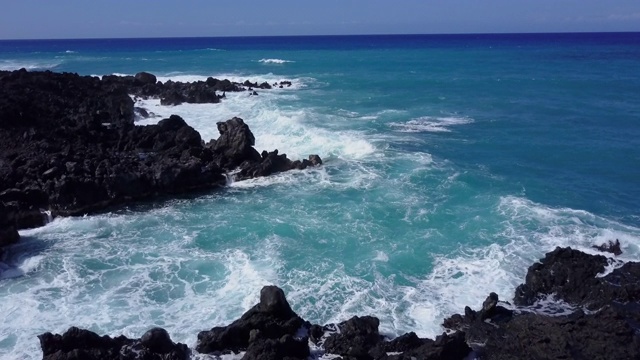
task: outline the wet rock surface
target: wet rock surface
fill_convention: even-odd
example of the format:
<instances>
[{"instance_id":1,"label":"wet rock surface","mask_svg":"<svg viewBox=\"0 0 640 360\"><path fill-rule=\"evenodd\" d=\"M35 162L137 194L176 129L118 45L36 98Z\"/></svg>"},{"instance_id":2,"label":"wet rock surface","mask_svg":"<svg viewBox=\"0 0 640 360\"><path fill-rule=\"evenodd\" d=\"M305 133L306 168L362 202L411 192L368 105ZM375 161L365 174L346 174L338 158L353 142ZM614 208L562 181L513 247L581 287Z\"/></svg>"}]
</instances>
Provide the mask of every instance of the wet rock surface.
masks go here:
<instances>
[{"instance_id":1,"label":"wet rock surface","mask_svg":"<svg viewBox=\"0 0 640 360\"><path fill-rule=\"evenodd\" d=\"M611 263L615 265L613 261L601 255L590 255L580 251L569 248L556 248L553 252L547 253L543 259L529 267L526 277L526 281L516 289L514 300L516 305L524 306L531 305L542 296L551 295L572 305L581 306L594 311L614 302L626 303L640 301L640 263L630 262L614 270L605 276L599 276L605 273L606 267Z\"/></svg>"},{"instance_id":2,"label":"wet rock surface","mask_svg":"<svg viewBox=\"0 0 640 360\"><path fill-rule=\"evenodd\" d=\"M250 344L258 343L262 346L278 348L288 344L296 348L296 344L289 339L282 339L286 336L294 337L306 322L291 309L286 299L283 290L274 286L266 286L261 290L260 302L249 310L239 319L227 326L221 327L215 327L208 331L198 333L198 343L196 348L200 353L213 354L228 351L238 352L247 350ZM307 344L306 339L302 339L303 343ZM266 340L276 341L271 342Z\"/></svg>"},{"instance_id":3,"label":"wet rock surface","mask_svg":"<svg viewBox=\"0 0 640 360\"><path fill-rule=\"evenodd\" d=\"M617 238L615 241L609 240L608 243L604 243L600 245L596 245L592 246L594 248L600 251L604 252L608 252L613 254L617 256L622 254L621 246L620 242Z\"/></svg>"},{"instance_id":4,"label":"wet rock surface","mask_svg":"<svg viewBox=\"0 0 640 360\"><path fill-rule=\"evenodd\" d=\"M243 91L242 86L226 80L209 79L205 82L187 83L169 82L161 84L153 74L145 73L125 77L107 76L100 78L67 73L19 71L0 71L0 201L3 210L0 214L0 247L17 241L17 229L42 226L48 218L42 211L50 211L53 216L83 215L139 200L149 200L193 191L215 189L228 183L226 174L239 168L237 179L244 179L320 164L321 159L312 163L308 160L292 162L283 155L262 157L253 147L256 138L240 117L217 123L221 136L206 145L198 132L177 114L160 121L155 125L134 126L134 116L150 115L145 109L135 108L129 93L138 96L167 98L174 94L188 102L219 102L216 91Z\"/></svg>"},{"instance_id":5,"label":"wet rock surface","mask_svg":"<svg viewBox=\"0 0 640 360\"><path fill-rule=\"evenodd\" d=\"M610 260L601 255L591 255L569 248L556 248L537 263L530 267L525 282L517 288L514 299L518 307L508 309L509 304L500 302L496 294L490 294L480 311L474 311L467 307L464 314L456 314L444 320L444 328L465 332L468 344L476 344L475 348L481 359L640 359L640 263L630 262L615 269L605 276L601 276ZM551 296L575 308L569 315L554 316L538 311L539 307L530 307L539 300Z\"/></svg>"}]
</instances>

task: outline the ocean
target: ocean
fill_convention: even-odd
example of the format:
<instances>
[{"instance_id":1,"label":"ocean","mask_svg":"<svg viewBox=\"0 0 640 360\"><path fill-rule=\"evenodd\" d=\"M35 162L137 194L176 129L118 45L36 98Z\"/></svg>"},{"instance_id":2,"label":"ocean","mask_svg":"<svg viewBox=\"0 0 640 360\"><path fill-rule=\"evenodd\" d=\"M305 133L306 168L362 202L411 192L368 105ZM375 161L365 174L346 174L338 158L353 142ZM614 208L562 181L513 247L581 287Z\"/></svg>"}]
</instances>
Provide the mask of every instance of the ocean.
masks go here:
<instances>
[{"instance_id":1,"label":"ocean","mask_svg":"<svg viewBox=\"0 0 640 360\"><path fill-rule=\"evenodd\" d=\"M260 287L271 283L283 287L294 310L305 319L320 324L343 321L357 314L379 316L381 331L390 336L412 331L431 338L443 332L441 320L470 306L477 309L490 291L509 301L517 285L523 282L528 266L557 246L569 246L593 253L591 246L619 238L625 261L640 258L640 33L584 33L574 34L428 35L58 40L0 41L0 70L48 70L86 75L153 73L161 80L192 81L212 76L238 81L292 81L293 86L260 91L258 96L230 92L222 103L162 106L153 98L137 104L162 117L178 113L207 140L218 136L216 123L239 115L255 134L257 151L277 149L295 160L316 153L325 161L321 167L232 183L225 189L125 207L111 213L57 219L42 228L21 231L22 239L0 263L0 359L40 359L38 334L48 331L61 333L73 325L104 334L137 337L153 326L166 327L173 339L194 346L197 332L230 323L258 301ZM561 311L552 303L540 305L540 311ZM157 122L161 117L138 121L140 125Z\"/></svg>"}]
</instances>

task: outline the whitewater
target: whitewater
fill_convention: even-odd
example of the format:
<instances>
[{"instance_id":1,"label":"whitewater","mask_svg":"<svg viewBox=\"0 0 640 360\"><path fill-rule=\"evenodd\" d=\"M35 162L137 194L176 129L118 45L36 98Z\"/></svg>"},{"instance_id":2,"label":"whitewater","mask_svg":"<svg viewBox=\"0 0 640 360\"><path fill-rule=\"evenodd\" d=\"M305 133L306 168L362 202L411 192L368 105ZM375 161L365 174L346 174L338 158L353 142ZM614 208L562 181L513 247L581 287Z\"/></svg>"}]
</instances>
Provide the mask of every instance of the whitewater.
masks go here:
<instances>
[{"instance_id":1,"label":"whitewater","mask_svg":"<svg viewBox=\"0 0 640 360\"><path fill-rule=\"evenodd\" d=\"M135 102L156 116L136 121L140 127L178 113L207 140L218 138L216 123L239 115L255 134L257 151L277 149L293 160L319 154L324 166L232 183L222 190L128 206L112 212L72 218L57 218L42 228L21 230L22 242L10 248L0 264L0 357L4 359L40 359L38 334L48 331L60 334L73 325L104 334L137 337L155 325L167 329L173 340L194 346L197 332L232 322L258 301L260 287L271 283L283 288L294 310L308 321L321 324L343 321L355 315L371 314L380 318L380 331L391 336L411 331L430 338L442 333L441 320L470 306L477 307L491 291L508 301L524 278L528 266L558 245L595 253L591 246L619 238L622 245L622 261L640 258L640 172L640 105L634 98L640 91L638 35L600 35L586 36L375 37L255 38L57 41L0 43L0 69L71 71L87 75L155 73L160 81L198 81L210 76L241 82L292 82L292 86L258 91L259 96L229 92L221 103L162 106L157 98Z\"/></svg>"}]
</instances>

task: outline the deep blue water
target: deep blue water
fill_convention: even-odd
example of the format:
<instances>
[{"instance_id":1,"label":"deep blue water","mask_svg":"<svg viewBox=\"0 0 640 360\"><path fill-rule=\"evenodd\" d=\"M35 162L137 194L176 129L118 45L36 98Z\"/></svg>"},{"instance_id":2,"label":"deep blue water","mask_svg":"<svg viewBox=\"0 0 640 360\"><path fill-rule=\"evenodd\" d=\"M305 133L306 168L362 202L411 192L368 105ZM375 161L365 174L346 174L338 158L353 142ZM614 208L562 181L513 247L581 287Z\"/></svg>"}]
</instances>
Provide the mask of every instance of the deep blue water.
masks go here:
<instances>
[{"instance_id":1,"label":"deep blue water","mask_svg":"<svg viewBox=\"0 0 640 360\"><path fill-rule=\"evenodd\" d=\"M412 330L431 337L439 333L442 319L468 305L476 308L491 290L508 300L533 261L556 246L571 246L589 251L591 246L617 237L623 243L624 259L638 259L640 249L640 33L569 34L430 35L0 41L0 68L78 72L83 75L154 73L162 80L197 80L211 76L236 80L269 81L292 80L294 87L262 92L257 98L234 93L222 104L161 107L156 100L139 104L160 115L180 114L207 139L217 136L215 122L237 116L244 118L256 136L258 150L277 148L295 158L317 153L326 161L322 168L231 184L229 189L197 197L131 207L110 214L57 220L43 228L23 232L24 242L13 248L0 281L2 328L0 332L0 356L12 358L38 358L37 333L64 330L73 324L104 333L138 336L153 324L166 327L175 339L194 345L197 331L233 320L257 300L260 286L271 283L284 287L295 310L310 321L323 323L371 313L380 317L382 330L392 335Z\"/></svg>"}]
</instances>

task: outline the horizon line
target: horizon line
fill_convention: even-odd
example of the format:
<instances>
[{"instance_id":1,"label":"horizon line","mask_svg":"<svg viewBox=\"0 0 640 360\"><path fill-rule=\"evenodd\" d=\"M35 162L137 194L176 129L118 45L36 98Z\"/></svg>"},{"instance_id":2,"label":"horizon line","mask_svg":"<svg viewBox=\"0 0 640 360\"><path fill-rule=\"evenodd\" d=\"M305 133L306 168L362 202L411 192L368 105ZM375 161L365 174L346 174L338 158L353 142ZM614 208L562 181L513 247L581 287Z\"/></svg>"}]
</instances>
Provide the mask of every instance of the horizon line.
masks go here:
<instances>
[{"instance_id":1,"label":"horizon line","mask_svg":"<svg viewBox=\"0 0 640 360\"><path fill-rule=\"evenodd\" d=\"M325 34L303 35L232 35L210 36L160 36L138 37L96 37L74 38L22 38L4 39L0 38L0 41L44 41L67 40L117 40L170 39L195 39L218 38L266 38L289 37L338 37L361 36L445 36L468 35L516 35L571 34L629 34L640 33L640 30L636 31L573 31L559 32L555 31L545 32L490 32L486 33L482 32L474 33L392 33L340 34Z\"/></svg>"}]
</instances>

